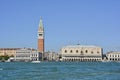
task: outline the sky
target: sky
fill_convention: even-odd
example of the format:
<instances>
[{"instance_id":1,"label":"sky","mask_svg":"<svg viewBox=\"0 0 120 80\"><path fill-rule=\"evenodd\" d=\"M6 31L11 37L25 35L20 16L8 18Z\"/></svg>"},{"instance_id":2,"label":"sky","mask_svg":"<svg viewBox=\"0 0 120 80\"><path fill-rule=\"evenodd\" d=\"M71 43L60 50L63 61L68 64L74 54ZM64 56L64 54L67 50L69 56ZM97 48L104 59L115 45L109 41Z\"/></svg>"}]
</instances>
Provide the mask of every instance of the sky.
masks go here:
<instances>
[{"instance_id":1,"label":"sky","mask_svg":"<svg viewBox=\"0 0 120 80\"><path fill-rule=\"evenodd\" d=\"M45 51L59 51L63 46L79 44L82 45L93 45L102 47L104 51L104 53L110 51L120 51L120 5L120 0L0 0L0 48L22 48L26 47L33 48L37 49L37 34L40 18L40 16L42 16L45 32Z\"/></svg>"}]
</instances>

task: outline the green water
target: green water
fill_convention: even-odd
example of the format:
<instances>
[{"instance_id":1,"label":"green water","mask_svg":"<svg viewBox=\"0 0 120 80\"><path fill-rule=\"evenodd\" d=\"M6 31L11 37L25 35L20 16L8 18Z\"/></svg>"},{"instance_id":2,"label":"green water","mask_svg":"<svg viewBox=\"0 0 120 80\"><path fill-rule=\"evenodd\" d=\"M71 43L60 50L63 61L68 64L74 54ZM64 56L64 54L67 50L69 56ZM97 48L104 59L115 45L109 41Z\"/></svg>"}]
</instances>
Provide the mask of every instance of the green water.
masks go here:
<instances>
[{"instance_id":1,"label":"green water","mask_svg":"<svg viewBox=\"0 0 120 80\"><path fill-rule=\"evenodd\" d=\"M110 62L105 63L99 62L49 62L33 63L17 62L11 62L6 63L0 62L0 80L120 80L120 63Z\"/></svg>"}]
</instances>

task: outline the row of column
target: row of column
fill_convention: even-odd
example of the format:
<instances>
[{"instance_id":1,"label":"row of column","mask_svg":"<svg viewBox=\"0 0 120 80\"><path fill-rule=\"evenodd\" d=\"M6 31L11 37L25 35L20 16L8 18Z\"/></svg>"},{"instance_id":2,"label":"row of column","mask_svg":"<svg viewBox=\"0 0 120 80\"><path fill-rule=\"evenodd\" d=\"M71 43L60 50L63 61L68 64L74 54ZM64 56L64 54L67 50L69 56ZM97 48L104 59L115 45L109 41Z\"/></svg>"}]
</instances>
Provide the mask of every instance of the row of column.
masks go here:
<instances>
[{"instance_id":1,"label":"row of column","mask_svg":"<svg viewBox=\"0 0 120 80\"><path fill-rule=\"evenodd\" d=\"M120 61L120 58L108 58L109 61Z\"/></svg>"},{"instance_id":2,"label":"row of column","mask_svg":"<svg viewBox=\"0 0 120 80\"><path fill-rule=\"evenodd\" d=\"M95 62L102 61L102 58L64 58L61 60L66 61L74 61L87 62L87 61L90 62Z\"/></svg>"}]
</instances>

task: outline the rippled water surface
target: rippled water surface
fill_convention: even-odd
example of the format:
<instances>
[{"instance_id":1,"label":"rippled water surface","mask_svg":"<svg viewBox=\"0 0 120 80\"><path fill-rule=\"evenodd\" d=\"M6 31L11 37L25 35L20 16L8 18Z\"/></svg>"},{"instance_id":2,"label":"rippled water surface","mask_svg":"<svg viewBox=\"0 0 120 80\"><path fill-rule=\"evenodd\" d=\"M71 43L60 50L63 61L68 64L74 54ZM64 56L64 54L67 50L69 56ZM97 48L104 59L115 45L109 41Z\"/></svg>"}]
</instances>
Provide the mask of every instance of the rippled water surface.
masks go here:
<instances>
[{"instance_id":1,"label":"rippled water surface","mask_svg":"<svg viewBox=\"0 0 120 80\"><path fill-rule=\"evenodd\" d=\"M114 62L115 63L109 62L105 63L99 62L49 62L33 63L18 62L14 62L6 63L0 62L0 80L120 80L120 63Z\"/></svg>"}]
</instances>

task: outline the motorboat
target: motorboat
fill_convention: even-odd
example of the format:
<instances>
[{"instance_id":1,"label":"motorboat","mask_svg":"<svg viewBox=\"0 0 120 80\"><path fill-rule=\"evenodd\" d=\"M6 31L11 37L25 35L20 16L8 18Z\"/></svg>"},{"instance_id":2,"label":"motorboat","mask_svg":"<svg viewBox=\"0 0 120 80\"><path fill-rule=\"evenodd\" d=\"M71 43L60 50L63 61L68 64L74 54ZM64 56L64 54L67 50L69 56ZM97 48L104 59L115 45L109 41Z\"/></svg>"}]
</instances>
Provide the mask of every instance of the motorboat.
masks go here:
<instances>
[{"instance_id":1,"label":"motorboat","mask_svg":"<svg viewBox=\"0 0 120 80\"><path fill-rule=\"evenodd\" d=\"M33 61L30 63L40 63L42 61Z\"/></svg>"}]
</instances>

